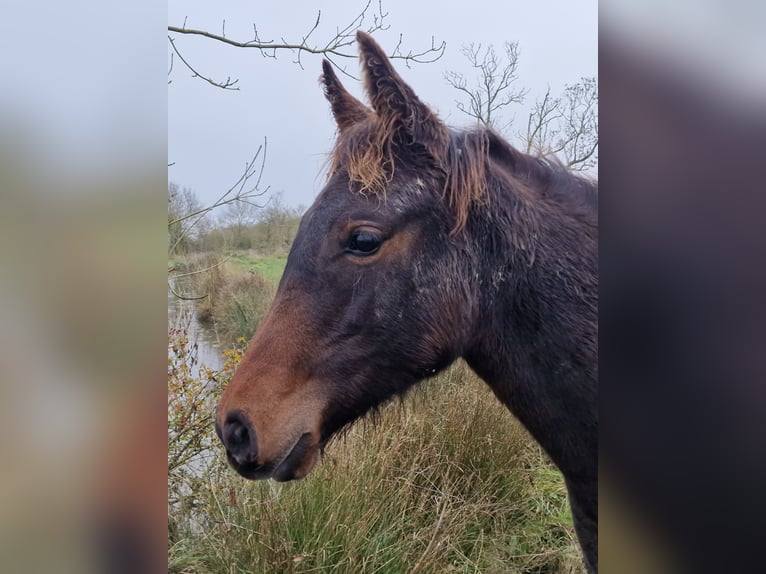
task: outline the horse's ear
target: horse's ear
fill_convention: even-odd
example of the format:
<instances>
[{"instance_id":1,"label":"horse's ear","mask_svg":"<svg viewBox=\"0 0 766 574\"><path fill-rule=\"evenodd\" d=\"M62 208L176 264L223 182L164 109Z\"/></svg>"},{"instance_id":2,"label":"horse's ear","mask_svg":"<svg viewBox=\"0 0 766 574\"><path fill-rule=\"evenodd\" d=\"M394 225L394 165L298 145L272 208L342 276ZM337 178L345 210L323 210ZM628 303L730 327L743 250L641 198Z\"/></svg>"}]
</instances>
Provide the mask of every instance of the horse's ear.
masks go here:
<instances>
[{"instance_id":1,"label":"horse's ear","mask_svg":"<svg viewBox=\"0 0 766 574\"><path fill-rule=\"evenodd\" d=\"M343 87L334 71L330 62L326 59L322 61L323 72L321 79L324 89L325 96L331 105L332 111L339 129L341 132L350 126L367 118L373 112L361 102L353 96Z\"/></svg>"},{"instance_id":2,"label":"horse's ear","mask_svg":"<svg viewBox=\"0 0 766 574\"><path fill-rule=\"evenodd\" d=\"M371 36L360 30L355 34L360 47L360 57L364 72L366 89L374 110L385 123L406 132L411 140L423 145L438 158L442 158L449 140L449 133L447 128L439 119L415 94L394 69L385 53Z\"/></svg>"}]
</instances>

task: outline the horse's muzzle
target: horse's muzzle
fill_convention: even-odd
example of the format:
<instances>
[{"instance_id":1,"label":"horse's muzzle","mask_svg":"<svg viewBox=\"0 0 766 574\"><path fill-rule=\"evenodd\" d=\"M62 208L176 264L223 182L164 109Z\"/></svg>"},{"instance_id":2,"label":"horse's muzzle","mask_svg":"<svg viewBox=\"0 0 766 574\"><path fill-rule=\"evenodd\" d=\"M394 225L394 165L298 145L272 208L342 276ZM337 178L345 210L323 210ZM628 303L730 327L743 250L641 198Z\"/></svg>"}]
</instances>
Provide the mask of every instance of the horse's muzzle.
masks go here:
<instances>
[{"instance_id":1,"label":"horse's muzzle","mask_svg":"<svg viewBox=\"0 0 766 574\"><path fill-rule=\"evenodd\" d=\"M258 457L259 452L256 434L253 426L246 415L240 411L233 411L227 415L222 428L216 420L215 425L216 433L225 446L228 463L243 477L253 480L272 478L279 482L302 478L311 469L316 458L316 450L311 433L303 433L287 448L285 453L275 461L258 464Z\"/></svg>"}]
</instances>

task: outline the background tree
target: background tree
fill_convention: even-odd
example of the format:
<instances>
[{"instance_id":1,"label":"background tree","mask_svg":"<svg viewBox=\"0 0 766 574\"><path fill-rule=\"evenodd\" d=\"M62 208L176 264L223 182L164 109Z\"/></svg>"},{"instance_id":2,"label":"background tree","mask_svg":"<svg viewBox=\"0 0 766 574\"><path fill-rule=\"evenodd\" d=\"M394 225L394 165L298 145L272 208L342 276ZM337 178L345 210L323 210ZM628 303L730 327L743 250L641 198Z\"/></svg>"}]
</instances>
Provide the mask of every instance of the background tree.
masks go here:
<instances>
[{"instance_id":1,"label":"background tree","mask_svg":"<svg viewBox=\"0 0 766 574\"><path fill-rule=\"evenodd\" d=\"M490 43L483 52L481 44L464 45L460 50L479 74L472 87L464 74L452 71L445 72L445 78L450 85L464 94L465 99L456 101L458 110L474 118L480 123L502 132L506 126L498 124L502 119L500 111L510 105L523 103L528 90L516 88L515 83L519 77L517 72L519 55L517 42L505 42L504 47L504 56L498 56Z\"/></svg>"},{"instance_id":2,"label":"background tree","mask_svg":"<svg viewBox=\"0 0 766 574\"><path fill-rule=\"evenodd\" d=\"M265 208L261 214L260 221L266 228L266 244L273 249L282 248L287 248L294 237L303 212L306 209L302 206L295 208L291 208L285 205L282 198L282 192L276 194Z\"/></svg>"},{"instance_id":3,"label":"background tree","mask_svg":"<svg viewBox=\"0 0 766 574\"><path fill-rule=\"evenodd\" d=\"M595 77L584 77L577 84L566 86L562 98L552 98L549 87L544 96L536 101L534 109L529 113L526 132L518 135L526 145L526 152L540 155L555 154L571 169L583 171L598 166L598 87Z\"/></svg>"},{"instance_id":4,"label":"background tree","mask_svg":"<svg viewBox=\"0 0 766 574\"><path fill-rule=\"evenodd\" d=\"M506 136L527 152L541 156L554 155L566 166L574 170L585 171L596 167L598 162L598 87L595 77L583 77L579 83L566 86L561 97L554 97L549 87L544 96L538 99L528 114L526 130L512 134L509 129L513 118L507 119L506 113L509 106L523 104L529 89L517 87L519 58L518 44L505 42L503 55L498 55L491 44L483 52L480 46L470 45L462 47L462 52L477 71L477 78L472 87L465 75L452 71L445 73L445 80L462 94L462 99L456 101L457 108L482 124L492 128Z\"/></svg>"},{"instance_id":5,"label":"background tree","mask_svg":"<svg viewBox=\"0 0 766 574\"><path fill-rule=\"evenodd\" d=\"M258 205L241 199L236 201L229 203L222 214L222 222L227 226L231 233L231 247L235 249L247 249L251 248L252 244L250 237L246 234L247 229L256 221Z\"/></svg>"},{"instance_id":6,"label":"background tree","mask_svg":"<svg viewBox=\"0 0 766 574\"><path fill-rule=\"evenodd\" d=\"M169 255L188 253L192 239L200 233L204 233L203 224L204 214L195 222L194 218L190 216L203 210L201 203L191 188L186 187L182 188L173 182L168 182L168 249Z\"/></svg>"}]
</instances>

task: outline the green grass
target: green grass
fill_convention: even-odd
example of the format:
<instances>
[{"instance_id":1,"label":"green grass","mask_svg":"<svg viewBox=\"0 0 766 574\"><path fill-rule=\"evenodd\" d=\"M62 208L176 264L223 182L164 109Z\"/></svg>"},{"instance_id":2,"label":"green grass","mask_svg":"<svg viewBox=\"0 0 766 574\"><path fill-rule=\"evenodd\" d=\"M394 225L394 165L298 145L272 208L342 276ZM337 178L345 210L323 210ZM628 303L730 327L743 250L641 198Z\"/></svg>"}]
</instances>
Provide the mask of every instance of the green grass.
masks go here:
<instances>
[{"instance_id":1,"label":"green grass","mask_svg":"<svg viewBox=\"0 0 766 574\"><path fill-rule=\"evenodd\" d=\"M263 255L253 251L235 251L227 254L216 254L211 256L227 262L223 266L229 266L242 271L256 272L269 282L277 285L284 271L287 259L287 253ZM195 254L183 257L179 256L168 259L168 269L180 267L200 268L209 265L209 254Z\"/></svg>"},{"instance_id":2,"label":"green grass","mask_svg":"<svg viewBox=\"0 0 766 574\"><path fill-rule=\"evenodd\" d=\"M288 254L261 256L251 252L239 251L233 253L230 260L234 265L241 269L248 271L254 271L259 273L267 280L277 284L281 277L285 267Z\"/></svg>"}]
</instances>

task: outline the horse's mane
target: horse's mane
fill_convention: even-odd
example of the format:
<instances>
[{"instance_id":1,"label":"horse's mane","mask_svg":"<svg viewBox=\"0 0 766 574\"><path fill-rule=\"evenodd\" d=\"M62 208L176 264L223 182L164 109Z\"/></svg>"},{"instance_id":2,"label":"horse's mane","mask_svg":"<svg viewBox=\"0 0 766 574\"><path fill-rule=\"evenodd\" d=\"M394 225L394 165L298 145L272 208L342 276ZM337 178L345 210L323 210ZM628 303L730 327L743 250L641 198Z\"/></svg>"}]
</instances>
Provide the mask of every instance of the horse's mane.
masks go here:
<instances>
[{"instance_id":1,"label":"horse's mane","mask_svg":"<svg viewBox=\"0 0 766 574\"><path fill-rule=\"evenodd\" d=\"M509 187L533 200L539 198L554 202L562 207L595 216L597 201L597 185L594 181L575 175L555 159L532 156L518 151L491 129L480 127L468 130L445 130L429 142L402 141L401 131L396 121L383 119L374 113L365 119L340 132L330 158L330 175L340 169L346 170L351 184L358 184L358 193L371 194L383 199L399 162L410 162L418 166L418 178L444 182L442 196L454 214L453 234L458 233L465 227L471 206L486 200L489 186L488 175L490 168L500 173Z\"/></svg>"},{"instance_id":2,"label":"horse's mane","mask_svg":"<svg viewBox=\"0 0 766 574\"><path fill-rule=\"evenodd\" d=\"M575 173L560 162L556 156L537 156L524 153L515 149L494 131L485 129L489 136L488 152L496 170L504 174L509 188L524 194L532 200L541 200L554 203L572 215L577 215L593 221L597 221L598 194L598 184L596 180Z\"/></svg>"}]
</instances>

